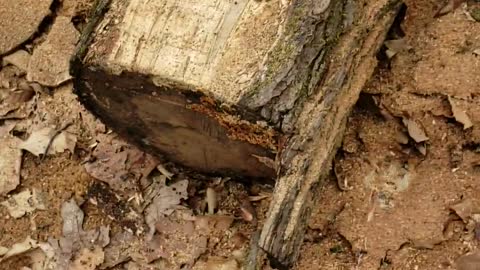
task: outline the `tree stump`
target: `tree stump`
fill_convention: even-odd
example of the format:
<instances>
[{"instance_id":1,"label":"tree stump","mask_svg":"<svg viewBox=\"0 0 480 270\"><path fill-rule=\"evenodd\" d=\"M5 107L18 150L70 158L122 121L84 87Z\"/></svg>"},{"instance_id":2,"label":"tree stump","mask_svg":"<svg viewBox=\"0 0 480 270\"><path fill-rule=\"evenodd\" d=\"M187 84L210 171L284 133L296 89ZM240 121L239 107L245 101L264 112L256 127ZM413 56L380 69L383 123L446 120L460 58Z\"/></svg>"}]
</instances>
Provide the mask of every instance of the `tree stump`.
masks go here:
<instances>
[{"instance_id":1,"label":"tree stump","mask_svg":"<svg viewBox=\"0 0 480 270\"><path fill-rule=\"evenodd\" d=\"M90 22L82 37L71 66L76 90L84 104L116 131L145 149L202 172L261 178L277 179L269 214L258 242L259 249L266 253L279 268L292 266L298 255L316 186L329 171L332 158L341 140L346 119L362 88L376 66L376 55L400 6L400 0L202 0L147 0L98 0Z\"/></svg>"}]
</instances>

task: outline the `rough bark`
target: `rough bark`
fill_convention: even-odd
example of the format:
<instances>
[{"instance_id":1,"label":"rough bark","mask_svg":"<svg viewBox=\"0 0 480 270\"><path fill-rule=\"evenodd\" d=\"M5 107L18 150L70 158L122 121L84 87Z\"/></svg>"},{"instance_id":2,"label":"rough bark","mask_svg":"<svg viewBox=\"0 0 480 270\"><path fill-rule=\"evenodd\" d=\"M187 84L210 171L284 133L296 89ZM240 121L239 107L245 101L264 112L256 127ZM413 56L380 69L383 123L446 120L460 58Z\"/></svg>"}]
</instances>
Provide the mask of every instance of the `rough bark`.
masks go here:
<instances>
[{"instance_id":1,"label":"rough bark","mask_svg":"<svg viewBox=\"0 0 480 270\"><path fill-rule=\"evenodd\" d=\"M341 141L346 120L364 85L371 75L377 63L376 55L401 5L401 1L395 0L369 1L346 1L338 7L343 15L342 33L329 55L329 60L320 85L307 97L294 127L295 134L289 138L280 156L281 165L269 211L258 244L270 260L272 265L279 269L289 269L298 257L306 226L312 207L321 207L312 204L312 199L318 195L317 188L330 170L332 159Z\"/></svg>"}]
</instances>

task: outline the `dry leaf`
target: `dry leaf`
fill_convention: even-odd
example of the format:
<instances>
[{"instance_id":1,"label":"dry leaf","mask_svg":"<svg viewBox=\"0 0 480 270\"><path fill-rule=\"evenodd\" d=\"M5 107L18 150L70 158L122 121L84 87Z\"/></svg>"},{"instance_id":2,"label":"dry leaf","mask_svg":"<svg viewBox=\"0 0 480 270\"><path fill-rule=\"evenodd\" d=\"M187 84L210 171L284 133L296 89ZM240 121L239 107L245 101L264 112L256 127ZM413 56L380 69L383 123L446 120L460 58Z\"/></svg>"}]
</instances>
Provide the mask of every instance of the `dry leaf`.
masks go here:
<instances>
[{"instance_id":1,"label":"dry leaf","mask_svg":"<svg viewBox=\"0 0 480 270\"><path fill-rule=\"evenodd\" d=\"M172 264L179 266L183 264L192 265L198 257L206 251L207 245L207 237L195 230L194 222L188 221L175 222L164 218L163 218L157 222L156 227L158 235L155 235L151 242L149 247L154 250L154 254L151 255L159 256L165 259Z\"/></svg>"},{"instance_id":2,"label":"dry leaf","mask_svg":"<svg viewBox=\"0 0 480 270\"><path fill-rule=\"evenodd\" d=\"M413 120L407 119L408 118L403 118L403 122L405 126L406 126L410 137L415 140L415 142L419 143L424 141L429 140L422 127L419 125Z\"/></svg>"},{"instance_id":3,"label":"dry leaf","mask_svg":"<svg viewBox=\"0 0 480 270\"><path fill-rule=\"evenodd\" d=\"M108 245L110 240L108 235L109 231L109 227L102 227L96 230L84 231L82 227L83 225L84 214L75 202L73 198L70 201L66 202L62 205L61 213L64 224L63 225L63 236L59 240L53 239L49 239L49 243L41 246L42 250L50 252L48 256L52 257L52 264L55 265L55 269L61 270L80 269L83 268L73 268L78 264L74 261L71 260L80 256L85 256L84 259L93 259L89 262L93 265L100 265L103 261L103 253L102 248ZM84 268L87 269L96 269L94 268ZM85 249L89 250L90 252L85 251Z\"/></svg>"},{"instance_id":4,"label":"dry leaf","mask_svg":"<svg viewBox=\"0 0 480 270\"><path fill-rule=\"evenodd\" d=\"M452 113L454 117L459 123L463 124L465 130L473 126L473 124L466 112L466 111L457 105L455 99L449 96L448 99L449 102L451 107Z\"/></svg>"},{"instance_id":5,"label":"dry leaf","mask_svg":"<svg viewBox=\"0 0 480 270\"><path fill-rule=\"evenodd\" d=\"M13 53L3 57L3 65L5 66L9 64L10 64L17 67L21 70L25 72L27 71L29 61L31 56L27 51L23 50L18 50Z\"/></svg>"},{"instance_id":6,"label":"dry leaf","mask_svg":"<svg viewBox=\"0 0 480 270\"><path fill-rule=\"evenodd\" d=\"M50 14L50 7L53 1L54 0L18 0L14 1L0 1L0 7L2 19L2 23L0 25L0 55L7 53L28 39L36 32L38 27L45 17Z\"/></svg>"},{"instance_id":7,"label":"dry leaf","mask_svg":"<svg viewBox=\"0 0 480 270\"><path fill-rule=\"evenodd\" d=\"M0 137L0 195L4 195L13 190L17 187L20 182L20 173L22 158L22 151L17 147L21 140L9 135L5 137Z\"/></svg>"},{"instance_id":8,"label":"dry leaf","mask_svg":"<svg viewBox=\"0 0 480 270\"><path fill-rule=\"evenodd\" d=\"M140 179L145 178L152 172L159 163L154 157L143 152L133 146L113 137L113 135L104 135L98 136L99 142L92 154L94 161L85 164L86 171L93 177L109 184L112 189L122 193L129 192L133 193L137 192L136 188Z\"/></svg>"},{"instance_id":9,"label":"dry leaf","mask_svg":"<svg viewBox=\"0 0 480 270\"><path fill-rule=\"evenodd\" d=\"M3 257L0 252L0 262L6 259L29 251L37 247L38 245L36 240L34 240L29 236L27 236L27 237L24 241L19 243L15 243L11 248L7 250L4 248L2 248Z\"/></svg>"},{"instance_id":10,"label":"dry leaf","mask_svg":"<svg viewBox=\"0 0 480 270\"><path fill-rule=\"evenodd\" d=\"M20 143L19 147L37 156L43 155L50 142L52 138L56 133L55 129L48 127L38 130L34 131L25 142ZM74 151L77 140L76 136L66 131L63 131L55 137L51 143L47 154L52 155L57 153L61 153L68 149L73 153Z\"/></svg>"},{"instance_id":11,"label":"dry leaf","mask_svg":"<svg viewBox=\"0 0 480 270\"><path fill-rule=\"evenodd\" d=\"M150 231L149 235L152 236L154 231L154 227L158 220L173 213L180 203L182 199L187 199L188 197L187 186L188 188L188 180L183 180L175 183L169 186L164 186L160 189L150 205L145 209L145 218L146 222L149 227Z\"/></svg>"},{"instance_id":12,"label":"dry leaf","mask_svg":"<svg viewBox=\"0 0 480 270\"><path fill-rule=\"evenodd\" d=\"M35 188L33 191L27 190L21 192L12 196L7 200L0 203L0 205L5 206L8 210L10 215L15 218L19 218L23 216L28 213L31 213L38 209L39 210L46 210L44 195L43 197Z\"/></svg>"},{"instance_id":13,"label":"dry leaf","mask_svg":"<svg viewBox=\"0 0 480 270\"><path fill-rule=\"evenodd\" d=\"M66 17L58 16L55 21L47 37L46 41L35 49L29 63L27 78L30 81L35 81L43 85L55 87L68 80L72 77L69 73L69 62L75 48L78 39L80 35L72 23L70 18Z\"/></svg>"}]
</instances>

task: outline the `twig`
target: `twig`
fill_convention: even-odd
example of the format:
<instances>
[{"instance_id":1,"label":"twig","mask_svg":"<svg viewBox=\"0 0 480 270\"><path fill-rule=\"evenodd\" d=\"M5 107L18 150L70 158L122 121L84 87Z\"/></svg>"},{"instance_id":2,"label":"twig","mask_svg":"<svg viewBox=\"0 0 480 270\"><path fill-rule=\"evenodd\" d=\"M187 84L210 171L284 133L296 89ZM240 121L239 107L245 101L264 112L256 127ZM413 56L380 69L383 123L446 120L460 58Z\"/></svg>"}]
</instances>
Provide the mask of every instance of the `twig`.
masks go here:
<instances>
[{"instance_id":1,"label":"twig","mask_svg":"<svg viewBox=\"0 0 480 270\"><path fill-rule=\"evenodd\" d=\"M41 158L41 160L44 160L52 144L55 139L60 133L66 129L71 125L73 124L72 122L68 122L61 127L62 128L57 129L53 135L50 139Z\"/></svg>"}]
</instances>

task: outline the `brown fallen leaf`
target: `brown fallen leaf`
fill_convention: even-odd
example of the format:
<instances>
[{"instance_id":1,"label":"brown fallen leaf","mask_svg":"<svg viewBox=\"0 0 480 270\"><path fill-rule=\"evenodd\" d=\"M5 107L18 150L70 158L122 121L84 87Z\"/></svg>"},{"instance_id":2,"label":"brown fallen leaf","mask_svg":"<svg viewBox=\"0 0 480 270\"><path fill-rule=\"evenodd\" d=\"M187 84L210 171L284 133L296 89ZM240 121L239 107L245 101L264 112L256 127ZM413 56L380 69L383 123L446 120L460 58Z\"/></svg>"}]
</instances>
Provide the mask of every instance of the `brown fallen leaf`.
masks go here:
<instances>
[{"instance_id":1,"label":"brown fallen leaf","mask_svg":"<svg viewBox=\"0 0 480 270\"><path fill-rule=\"evenodd\" d=\"M150 205L146 207L145 212L145 219L148 226L150 230L149 234L150 238L154 232L155 224L164 217L172 214L174 210L179 207L180 201L188 198L188 194L187 190L188 186L188 180L182 180L167 186L166 185L159 189L157 194Z\"/></svg>"},{"instance_id":2,"label":"brown fallen leaf","mask_svg":"<svg viewBox=\"0 0 480 270\"><path fill-rule=\"evenodd\" d=\"M403 122L404 124L407 128L409 136L413 139L418 143L423 142L429 140L422 127L413 120L411 120L407 118L403 118Z\"/></svg>"},{"instance_id":3,"label":"brown fallen leaf","mask_svg":"<svg viewBox=\"0 0 480 270\"><path fill-rule=\"evenodd\" d=\"M25 72L27 71L29 61L31 56L27 51L23 50L18 50L14 52L13 53L3 57L2 61L4 66L10 64L17 67L21 70Z\"/></svg>"},{"instance_id":4,"label":"brown fallen leaf","mask_svg":"<svg viewBox=\"0 0 480 270\"><path fill-rule=\"evenodd\" d=\"M449 96L448 99L449 102L451 107L452 113L457 122L463 124L464 128L464 130L472 127L473 125L472 121L470 119L465 110L458 106L457 102L454 98Z\"/></svg>"},{"instance_id":5,"label":"brown fallen leaf","mask_svg":"<svg viewBox=\"0 0 480 270\"><path fill-rule=\"evenodd\" d=\"M31 37L37 30L44 18L51 13L50 7L53 1L54 0L17 0L13 1L3 0L0 3L0 8L2 16L2 22L0 25L0 55L7 53Z\"/></svg>"},{"instance_id":6,"label":"brown fallen leaf","mask_svg":"<svg viewBox=\"0 0 480 270\"><path fill-rule=\"evenodd\" d=\"M176 269L179 269L179 266L185 264L189 266L192 266L197 258L205 252L207 248L207 237L195 230L194 222L190 221L171 221L166 218L162 218L155 225L158 235L155 235L150 244L150 248L154 250L154 253L165 259L172 264L176 266Z\"/></svg>"},{"instance_id":7,"label":"brown fallen leaf","mask_svg":"<svg viewBox=\"0 0 480 270\"><path fill-rule=\"evenodd\" d=\"M54 128L46 127L35 131L29 136L27 140L19 144L20 149L28 151L36 156L44 155L49 146L47 155L51 155L64 152L66 149L73 153L76 145L77 140L76 136L66 131L62 131L61 133L56 136L57 132Z\"/></svg>"},{"instance_id":8,"label":"brown fallen leaf","mask_svg":"<svg viewBox=\"0 0 480 270\"><path fill-rule=\"evenodd\" d=\"M139 180L147 177L158 165L158 161L152 156L141 151L137 148L117 138L113 134L109 135L98 135L97 138L99 142L92 153L93 161L89 162L84 165L88 174L97 179L109 184L113 190L123 193L134 193L138 191L137 189Z\"/></svg>"},{"instance_id":9,"label":"brown fallen leaf","mask_svg":"<svg viewBox=\"0 0 480 270\"><path fill-rule=\"evenodd\" d=\"M20 172L22 160L22 152L17 146L22 142L15 137L8 135L4 137L0 137L0 195L5 195L9 192L13 190L19 185L20 181Z\"/></svg>"},{"instance_id":10,"label":"brown fallen leaf","mask_svg":"<svg viewBox=\"0 0 480 270\"><path fill-rule=\"evenodd\" d=\"M84 268L72 268L76 265L75 259L82 255L85 260L90 260L90 264L97 266L103 263L104 258L103 253L103 248L109 244L110 240L108 227L101 227L97 229L86 231L83 230L83 224L84 214L73 199L62 204L61 214L63 221L62 237L59 240L50 238L48 242L41 245L42 250L49 253L52 260L53 269L63 270L78 269ZM94 268L85 268L86 269L96 269ZM90 252L85 251L85 249L90 251ZM95 252L92 255L91 251Z\"/></svg>"},{"instance_id":11,"label":"brown fallen leaf","mask_svg":"<svg viewBox=\"0 0 480 270\"><path fill-rule=\"evenodd\" d=\"M55 21L45 41L35 49L30 60L27 75L27 80L31 81L35 81L43 85L55 87L70 79L71 77L69 70L69 61L74 51L78 39L80 35L74 26L69 17L57 16Z\"/></svg>"},{"instance_id":12,"label":"brown fallen leaf","mask_svg":"<svg viewBox=\"0 0 480 270\"><path fill-rule=\"evenodd\" d=\"M25 190L12 196L7 200L0 203L0 204L8 209L10 215L15 218L19 218L23 216L28 213L31 213L38 209L39 210L46 210L45 198L42 194L35 189L31 190Z\"/></svg>"}]
</instances>

